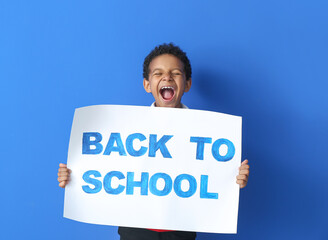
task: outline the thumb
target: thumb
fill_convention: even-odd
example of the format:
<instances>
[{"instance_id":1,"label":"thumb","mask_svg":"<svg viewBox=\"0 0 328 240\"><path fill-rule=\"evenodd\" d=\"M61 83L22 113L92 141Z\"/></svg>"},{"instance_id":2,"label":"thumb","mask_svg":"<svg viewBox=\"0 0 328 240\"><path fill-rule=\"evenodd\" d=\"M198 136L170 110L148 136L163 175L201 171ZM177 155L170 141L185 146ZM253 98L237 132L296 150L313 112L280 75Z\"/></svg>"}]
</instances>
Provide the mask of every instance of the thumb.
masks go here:
<instances>
[{"instance_id":1,"label":"thumb","mask_svg":"<svg viewBox=\"0 0 328 240\"><path fill-rule=\"evenodd\" d=\"M62 163L61 164L60 162L59 167L63 167L63 168L67 167L67 165Z\"/></svg>"},{"instance_id":2,"label":"thumb","mask_svg":"<svg viewBox=\"0 0 328 240\"><path fill-rule=\"evenodd\" d=\"M245 160L241 163L241 165L245 165L248 164L248 160L247 159Z\"/></svg>"},{"instance_id":3,"label":"thumb","mask_svg":"<svg viewBox=\"0 0 328 240\"><path fill-rule=\"evenodd\" d=\"M66 184L67 181L63 181L59 183L59 185L61 188L65 188Z\"/></svg>"}]
</instances>

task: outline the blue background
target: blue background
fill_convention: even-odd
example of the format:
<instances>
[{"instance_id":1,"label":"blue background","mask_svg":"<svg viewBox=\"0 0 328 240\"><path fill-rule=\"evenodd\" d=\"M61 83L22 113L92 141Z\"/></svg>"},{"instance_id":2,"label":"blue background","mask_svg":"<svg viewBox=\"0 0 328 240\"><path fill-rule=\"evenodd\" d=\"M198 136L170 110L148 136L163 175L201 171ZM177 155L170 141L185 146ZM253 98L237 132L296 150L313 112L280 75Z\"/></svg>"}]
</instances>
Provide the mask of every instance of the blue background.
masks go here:
<instances>
[{"instance_id":1,"label":"blue background","mask_svg":"<svg viewBox=\"0 0 328 240\"><path fill-rule=\"evenodd\" d=\"M1 185L1 196L0 239L118 239L116 227L86 224L62 218L64 191L57 184L57 170L59 162L66 162L70 130L75 108L88 105L103 104L151 105L152 97L144 91L142 84L142 65L144 58L154 46L166 42L174 42L187 52L193 67L193 85L191 91L184 96L183 102L191 108L216 111L243 116L243 156L250 160L251 174L248 186L241 191L240 206L237 235L212 234L199 233L198 239L328 239L327 220L328 211L327 174L327 160L328 114L327 107L328 1L281 0L269 1L253 0L209 1L25 1L0 1L0 29L1 163L0 167Z\"/></svg>"}]
</instances>

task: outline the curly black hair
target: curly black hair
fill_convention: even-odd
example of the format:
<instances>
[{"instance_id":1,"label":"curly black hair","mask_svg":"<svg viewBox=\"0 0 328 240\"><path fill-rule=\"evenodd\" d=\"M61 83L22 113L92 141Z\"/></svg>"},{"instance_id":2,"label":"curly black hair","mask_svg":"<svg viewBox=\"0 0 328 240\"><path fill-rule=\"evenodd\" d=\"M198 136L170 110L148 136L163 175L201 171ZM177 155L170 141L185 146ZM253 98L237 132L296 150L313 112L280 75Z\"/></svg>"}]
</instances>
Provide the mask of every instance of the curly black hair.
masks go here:
<instances>
[{"instance_id":1,"label":"curly black hair","mask_svg":"<svg viewBox=\"0 0 328 240\"><path fill-rule=\"evenodd\" d=\"M186 77L187 81L191 78L191 74L192 72L190 62L185 52L184 52L177 46L172 43L167 44L165 43L155 47L148 55L145 59L144 61L143 68L143 77L147 80L148 80L149 74L149 66L152 60L158 56L161 55L166 54L170 54L176 57L181 60L181 61L184 65L184 70Z\"/></svg>"}]
</instances>

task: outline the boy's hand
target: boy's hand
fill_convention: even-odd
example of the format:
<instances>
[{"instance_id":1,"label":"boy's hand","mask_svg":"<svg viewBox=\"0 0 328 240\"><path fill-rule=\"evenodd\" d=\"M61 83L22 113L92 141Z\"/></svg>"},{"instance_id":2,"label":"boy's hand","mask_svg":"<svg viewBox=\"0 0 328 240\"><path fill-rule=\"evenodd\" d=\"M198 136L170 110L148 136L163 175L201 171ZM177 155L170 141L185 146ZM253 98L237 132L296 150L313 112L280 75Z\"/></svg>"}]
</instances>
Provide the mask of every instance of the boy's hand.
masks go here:
<instances>
[{"instance_id":1,"label":"boy's hand","mask_svg":"<svg viewBox=\"0 0 328 240\"><path fill-rule=\"evenodd\" d=\"M57 179L59 183L59 186L63 188L67 185L68 181L69 181L70 175L71 170L67 168L67 165L62 163L59 164L58 175L58 179Z\"/></svg>"},{"instance_id":2,"label":"boy's hand","mask_svg":"<svg viewBox=\"0 0 328 240\"><path fill-rule=\"evenodd\" d=\"M239 175L236 177L237 179L236 183L240 185L240 188L244 188L247 184L249 175L249 169L248 160L244 160L241 164L241 166L239 168Z\"/></svg>"}]
</instances>

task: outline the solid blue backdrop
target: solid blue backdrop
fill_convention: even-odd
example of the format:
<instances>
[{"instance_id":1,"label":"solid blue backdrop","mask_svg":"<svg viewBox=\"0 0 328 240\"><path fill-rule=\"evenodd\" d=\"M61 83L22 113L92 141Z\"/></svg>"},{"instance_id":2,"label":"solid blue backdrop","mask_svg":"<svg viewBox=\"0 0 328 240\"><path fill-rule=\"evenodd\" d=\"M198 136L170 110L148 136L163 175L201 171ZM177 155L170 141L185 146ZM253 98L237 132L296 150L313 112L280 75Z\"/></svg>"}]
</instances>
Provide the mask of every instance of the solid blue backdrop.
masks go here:
<instances>
[{"instance_id":1,"label":"solid blue backdrop","mask_svg":"<svg viewBox=\"0 0 328 240\"><path fill-rule=\"evenodd\" d=\"M174 42L187 52L193 68L193 85L191 91L184 96L183 102L191 108L209 110L243 116L243 158L248 158L251 166L251 174L248 186L241 190L238 229L238 235L211 234L201 233L197 239L328 239L327 220L328 211L327 164L328 113L327 108L328 5L327 1L284 0L268 1L253 0L247 1L27 1L0 1L0 11L1 149L1 225L0 239L118 239L117 227L86 224L62 218L63 210L64 190L58 187L57 178L58 163L66 161L70 130L75 107L99 104L151 105L152 97L142 89L142 65L144 58L154 46L166 42Z\"/></svg>"}]
</instances>

